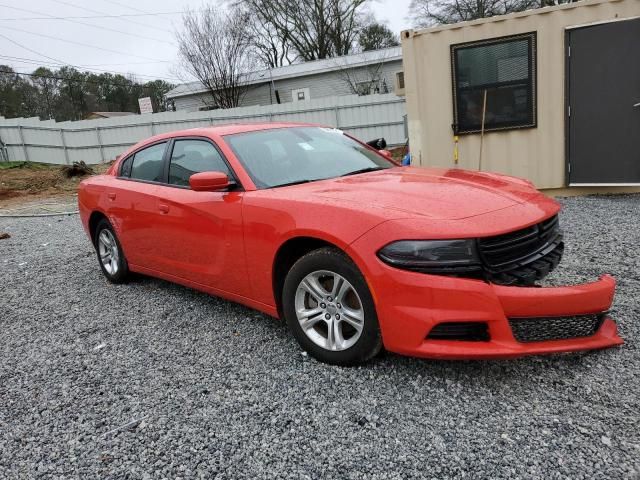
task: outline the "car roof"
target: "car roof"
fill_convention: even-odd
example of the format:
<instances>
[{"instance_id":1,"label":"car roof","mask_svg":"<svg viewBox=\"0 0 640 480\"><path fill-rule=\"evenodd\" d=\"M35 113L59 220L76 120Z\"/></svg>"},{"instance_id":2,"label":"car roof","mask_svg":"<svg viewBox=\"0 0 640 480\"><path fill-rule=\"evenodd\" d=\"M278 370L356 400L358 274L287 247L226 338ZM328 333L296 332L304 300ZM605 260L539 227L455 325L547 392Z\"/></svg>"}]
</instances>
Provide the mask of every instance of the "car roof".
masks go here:
<instances>
[{"instance_id":1,"label":"car roof","mask_svg":"<svg viewBox=\"0 0 640 480\"><path fill-rule=\"evenodd\" d=\"M129 156L131 152L147 146L156 142L173 138L195 136L210 137L213 135L222 136L249 132L283 128L302 127L324 127L324 125L295 122L256 122L254 123L237 123L221 124L212 126L172 131L152 136L144 139L132 146L119 156L119 159Z\"/></svg>"},{"instance_id":2,"label":"car roof","mask_svg":"<svg viewBox=\"0 0 640 480\"><path fill-rule=\"evenodd\" d=\"M201 129L207 131L211 131L216 134L221 136L226 135L256 131L272 129L296 127L309 126L321 126L313 124L294 122L263 122L259 123L237 123L218 125Z\"/></svg>"},{"instance_id":3,"label":"car roof","mask_svg":"<svg viewBox=\"0 0 640 480\"><path fill-rule=\"evenodd\" d=\"M322 125L306 123L282 122L259 122L254 123L235 123L223 124L206 127L200 127L189 129L173 131L151 137L144 140L144 144L167 138L187 136L204 136L217 135L222 136L249 132L283 128L300 127L321 127Z\"/></svg>"}]
</instances>

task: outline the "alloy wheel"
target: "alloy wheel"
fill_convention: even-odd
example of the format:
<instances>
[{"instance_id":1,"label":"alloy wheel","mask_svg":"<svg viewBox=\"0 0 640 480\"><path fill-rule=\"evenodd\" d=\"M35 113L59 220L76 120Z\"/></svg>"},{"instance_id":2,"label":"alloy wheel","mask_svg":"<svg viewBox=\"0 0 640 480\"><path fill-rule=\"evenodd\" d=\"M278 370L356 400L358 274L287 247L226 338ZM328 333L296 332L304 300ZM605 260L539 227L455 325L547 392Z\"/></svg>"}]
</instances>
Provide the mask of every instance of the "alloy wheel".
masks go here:
<instances>
[{"instance_id":1,"label":"alloy wheel","mask_svg":"<svg viewBox=\"0 0 640 480\"><path fill-rule=\"evenodd\" d=\"M109 229L103 229L98 236L98 243L99 257L106 272L110 275L116 275L119 269L119 253L117 243L113 234Z\"/></svg>"},{"instance_id":2,"label":"alloy wheel","mask_svg":"<svg viewBox=\"0 0 640 480\"><path fill-rule=\"evenodd\" d=\"M295 308L298 321L302 330L309 339L322 348L332 351L341 351L352 347L359 339L363 330L365 318L363 305L357 292L351 283L339 274L326 270L319 270L306 275L298 285L295 296Z\"/></svg>"}]
</instances>

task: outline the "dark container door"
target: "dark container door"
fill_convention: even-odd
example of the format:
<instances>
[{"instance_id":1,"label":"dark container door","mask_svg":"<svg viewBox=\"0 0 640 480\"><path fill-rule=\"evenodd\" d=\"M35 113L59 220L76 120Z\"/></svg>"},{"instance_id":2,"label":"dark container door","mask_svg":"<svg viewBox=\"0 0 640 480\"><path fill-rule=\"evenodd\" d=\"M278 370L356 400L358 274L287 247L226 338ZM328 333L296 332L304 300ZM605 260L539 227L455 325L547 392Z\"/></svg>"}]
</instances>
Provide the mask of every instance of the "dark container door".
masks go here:
<instances>
[{"instance_id":1,"label":"dark container door","mask_svg":"<svg viewBox=\"0 0 640 480\"><path fill-rule=\"evenodd\" d=\"M567 33L568 99L567 117L568 125L568 171L570 184L640 184L640 19L613 22L571 30Z\"/></svg>"}]
</instances>

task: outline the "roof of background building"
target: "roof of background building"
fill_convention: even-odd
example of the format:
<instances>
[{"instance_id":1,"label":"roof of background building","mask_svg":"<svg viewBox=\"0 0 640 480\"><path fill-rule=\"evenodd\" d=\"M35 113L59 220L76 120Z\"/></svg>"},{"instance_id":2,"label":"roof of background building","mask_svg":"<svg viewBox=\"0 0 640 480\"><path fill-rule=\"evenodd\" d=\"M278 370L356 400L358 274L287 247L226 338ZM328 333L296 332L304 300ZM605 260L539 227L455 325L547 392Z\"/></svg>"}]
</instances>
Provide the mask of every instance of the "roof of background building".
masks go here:
<instances>
[{"instance_id":1,"label":"roof of background building","mask_svg":"<svg viewBox=\"0 0 640 480\"><path fill-rule=\"evenodd\" d=\"M109 118L116 117L133 115L137 115L136 113L132 112L91 112L86 116L88 117L92 117Z\"/></svg>"},{"instance_id":2,"label":"roof of background building","mask_svg":"<svg viewBox=\"0 0 640 480\"><path fill-rule=\"evenodd\" d=\"M253 72L247 74L246 84L256 84L316 74L379 63L402 60L402 47L392 47L384 49L368 51L344 56L306 62ZM166 94L167 99L207 92L201 82L197 81L179 85Z\"/></svg>"}]
</instances>

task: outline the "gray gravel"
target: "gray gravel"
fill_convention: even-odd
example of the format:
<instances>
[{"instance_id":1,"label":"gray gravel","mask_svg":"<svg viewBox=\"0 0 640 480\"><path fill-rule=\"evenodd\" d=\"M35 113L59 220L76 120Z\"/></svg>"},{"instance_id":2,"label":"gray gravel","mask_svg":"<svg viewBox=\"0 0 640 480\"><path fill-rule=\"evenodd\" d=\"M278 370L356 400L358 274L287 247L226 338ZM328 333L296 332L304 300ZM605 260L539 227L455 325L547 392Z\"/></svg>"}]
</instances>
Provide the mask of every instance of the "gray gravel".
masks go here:
<instances>
[{"instance_id":1,"label":"gray gravel","mask_svg":"<svg viewBox=\"0 0 640 480\"><path fill-rule=\"evenodd\" d=\"M640 323L640 259L640 195L565 199L562 220L568 239L567 255L549 283L571 282L594 278L601 272L612 272L620 281L613 314L627 343L621 348L585 354L529 358L515 361L451 362L418 360L387 354L366 367L351 369L326 366L303 355L285 328L276 321L240 306L155 279L140 278L125 286L113 286L105 281L77 217L0 220L0 230L9 232L12 238L0 241L0 478L367 478L640 478Z\"/></svg>"}]
</instances>

